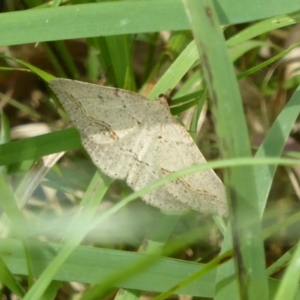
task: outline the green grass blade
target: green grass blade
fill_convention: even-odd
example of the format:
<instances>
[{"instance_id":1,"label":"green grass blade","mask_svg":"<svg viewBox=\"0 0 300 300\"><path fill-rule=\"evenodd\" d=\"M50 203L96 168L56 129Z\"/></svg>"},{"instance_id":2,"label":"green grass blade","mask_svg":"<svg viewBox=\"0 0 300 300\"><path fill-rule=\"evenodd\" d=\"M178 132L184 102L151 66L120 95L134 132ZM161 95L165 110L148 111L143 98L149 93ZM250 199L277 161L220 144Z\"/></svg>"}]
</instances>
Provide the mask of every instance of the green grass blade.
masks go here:
<instances>
[{"instance_id":1,"label":"green grass blade","mask_svg":"<svg viewBox=\"0 0 300 300\"><path fill-rule=\"evenodd\" d=\"M135 86L135 81L133 73L132 62L131 63L132 55L132 51L130 41L128 35L122 35L118 36L111 36L105 38L110 58L110 63L112 66L116 81L116 86L128 90L135 91L136 87Z\"/></svg>"},{"instance_id":2,"label":"green grass blade","mask_svg":"<svg viewBox=\"0 0 300 300\"><path fill-rule=\"evenodd\" d=\"M233 67L231 63L212 1L185 0L186 7L203 66L203 71L212 101L212 107L215 117L220 148L223 157L251 157L250 144L240 94ZM257 299L257 290L260 290L260 299L267 299L268 291L266 278L264 273L265 265L264 252L261 227L256 196L256 189L253 171L252 167L238 167L225 171L225 178L230 216L231 230L227 230L227 235L232 234L236 272L239 288L240 297L244 299ZM224 246L222 251L229 249L229 243ZM221 265L219 272L225 272ZM231 293L232 299L238 296ZM227 241L231 240L227 237Z\"/></svg>"},{"instance_id":3,"label":"green grass blade","mask_svg":"<svg viewBox=\"0 0 300 300\"><path fill-rule=\"evenodd\" d=\"M143 259L148 258L145 254L116 250L83 246L78 246L59 270L53 279L61 281L74 281L84 283L95 284L96 278L101 284L106 280L107 274L111 274L118 270L122 270L137 263ZM159 262L146 269L140 271L138 276L123 280L115 285L118 287L148 291L163 292L177 283L183 280L188 276L202 269L206 265L193 262L190 262L168 258L161 258ZM0 252L3 260L13 274L27 275L26 259L22 245L20 241L13 239L1 239L0 248ZM34 275L39 276L42 272L45 266L49 265L61 250L62 244L48 243L33 240L30 246L33 258ZM216 273L212 271L181 290L180 293L201 297L213 298L215 286L214 284ZM275 293L280 283L278 280L268 279L270 289ZM296 299L300 299L300 288L298 288Z\"/></svg>"},{"instance_id":4,"label":"green grass blade","mask_svg":"<svg viewBox=\"0 0 300 300\"><path fill-rule=\"evenodd\" d=\"M0 258L0 279L1 283L5 285L8 288L15 294L21 298L23 298L25 294L25 292L21 285L19 284L17 280L10 271L6 265L3 261L1 257Z\"/></svg>"},{"instance_id":5,"label":"green grass blade","mask_svg":"<svg viewBox=\"0 0 300 300\"><path fill-rule=\"evenodd\" d=\"M233 254L233 250L229 250L216 258L212 260L208 263L201 269L187 277L181 282L177 284L173 287L167 291L158 296L153 299L155 300L161 300L165 299L177 291L188 285L196 279L206 275L210 272L215 269L223 263L232 258Z\"/></svg>"},{"instance_id":6,"label":"green grass blade","mask_svg":"<svg viewBox=\"0 0 300 300\"><path fill-rule=\"evenodd\" d=\"M0 165L5 165L39 158L39 157L54 153L80 148L82 147L79 134L77 130L73 128L64 130L43 135L12 142L0 145Z\"/></svg>"},{"instance_id":7,"label":"green grass blade","mask_svg":"<svg viewBox=\"0 0 300 300\"><path fill-rule=\"evenodd\" d=\"M245 41L248 41L261 34L280 28L294 24L299 22L300 18L300 16L299 11L295 13L290 15L282 15L282 13L279 13L280 15L274 17L269 19L258 22L249 27L242 31L242 34L239 34L235 36L228 40L228 46L231 46L236 45Z\"/></svg>"},{"instance_id":8,"label":"green grass blade","mask_svg":"<svg viewBox=\"0 0 300 300\"><path fill-rule=\"evenodd\" d=\"M280 157L282 153L287 140L295 122L299 115L300 111L300 86L299 86L274 122L260 147L259 148L255 156L256 158L273 157ZM276 169L276 166L256 166L254 169L258 194L258 198L261 216L262 216L266 203Z\"/></svg>"},{"instance_id":9,"label":"green grass blade","mask_svg":"<svg viewBox=\"0 0 300 300\"><path fill-rule=\"evenodd\" d=\"M139 249L138 253L143 253L153 257L153 261L149 260L149 265L156 261L156 256L158 260L162 252L166 242L169 239L172 232L181 215L171 215L161 214L156 217L156 221L157 227L152 230L149 237L145 239ZM126 290L122 289L116 294L115 300L138 300L142 294L142 290L136 290L128 289ZM87 300L96 299L102 294L104 289L103 285L99 284L87 291L81 300ZM136 267L136 272L140 272L140 271L145 269L145 265L141 264ZM129 279L129 273L131 272L126 272L124 277ZM111 282L108 286L108 289L111 288ZM120 274L117 276L115 277L120 277Z\"/></svg>"},{"instance_id":10,"label":"green grass blade","mask_svg":"<svg viewBox=\"0 0 300 300\"><path fill-rule=\"evenodd\" d=\"M48 41L79 38L137 33L152 32L167 30L185 30L190 28L190 26L180 0L161 0L159 1L118 1L86 4L36 9L15 12L3 13L0 20L0 28L4 28L7 30L1 32L1 46ZM285 14L294 12L300 9L300 5L297 1L291 0L270 0L267 2L259 2L257 5L252 2L244 2L240 4L236 1L231 0L223 1L216 1L216 7L221 24L232 24L248 22L264 18L268 18L281 14ZM167 15L173 18L166 18Z\"/></svg>"},{"instance_id":11,"label":"green grass blade","mask_svg":"<svg viewBox=\"0 0 300 300\"><path fill-rule=\"evenodd\" d=\"M17 204L17 202L13 194L2 176L0 178L0 187L1 195L0 204L1 208L11 222L13 230L16 234L22 241L24 247L24 251L26 255L27 268L28 272L28 284L30 288L33 283L33 275L32 268L31 257L27 240L26 224L22 214ZM1 228L1 232L0 234L3 238L7 233L7 228Z\"/></svg>"},{"instance_id":12,"label":"green grass blade","mask_svg":"<svg viewBox=\"0 0 300 300\"><path fill-rule=\"evenodd\" d=\"M274 300L289 299L295 299L296 294L299 287L300 271L299 265L300 263L300 244L299 242L296 248L291 261L287 268L283 278L281 282L275 297L274 296Z\"/></svg>"},{"instance_id":13,"label":"green grass blade","mask_svg":"<svg viewBox=\"0 0 300 300\"><path fill-rule=\"evenodd\" d=\"M66 260L77 247L90 229L90 223L94 214L97 209L99 204L107 190L112 180L103 175L101 178L100 173L97 172L94 177L89 186L81 202L81 209L79 209L79 215L84 220L78 225L78 215L76 214L70 224L64 245L59 253L47 267L25 296L23 300L39 300L53 279L55 275L62 266Z\"/></svg>"}]
</instances>

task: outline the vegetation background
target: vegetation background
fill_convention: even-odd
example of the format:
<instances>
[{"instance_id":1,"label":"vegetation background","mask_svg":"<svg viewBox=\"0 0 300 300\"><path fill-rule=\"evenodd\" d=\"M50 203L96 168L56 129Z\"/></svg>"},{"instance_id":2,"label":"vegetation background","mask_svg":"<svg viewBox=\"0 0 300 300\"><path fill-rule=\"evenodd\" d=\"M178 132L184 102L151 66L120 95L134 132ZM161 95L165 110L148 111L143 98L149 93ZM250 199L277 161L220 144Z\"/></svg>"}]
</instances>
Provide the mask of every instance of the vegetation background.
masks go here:
<instances>
[{"instance_id":1,"label":"vegetation background","mask_svg":"<svg viewBox=\"0 0 300 300\"><path fill-rule=\"evenodd\" d=\"M175 297L201 299L299 299L299 292L299 186L299 130L298 117L300 108L299 95L300 3L290 0L250 1L224 0L220 1L200 0L64 1L18 0L2 2L0 20L1 66L0 199L1 210L0 276L2 299L53 299L163 299ZM133 194L122 182L114 182L98 172L82 148L77 130L65 127L69 119L46 84L55 77L63 77L117 87L141 93L152 99L163 93L170 93L172 99L171 112L180 118L207 159L217 161L178 172L177 176L214 167L224 180L227 189L229 212L229 220L192 213L181 215L166 215L136 199L152 187ZM160 180L161 185L172 178Z\"/></svg>"}]
</instances>

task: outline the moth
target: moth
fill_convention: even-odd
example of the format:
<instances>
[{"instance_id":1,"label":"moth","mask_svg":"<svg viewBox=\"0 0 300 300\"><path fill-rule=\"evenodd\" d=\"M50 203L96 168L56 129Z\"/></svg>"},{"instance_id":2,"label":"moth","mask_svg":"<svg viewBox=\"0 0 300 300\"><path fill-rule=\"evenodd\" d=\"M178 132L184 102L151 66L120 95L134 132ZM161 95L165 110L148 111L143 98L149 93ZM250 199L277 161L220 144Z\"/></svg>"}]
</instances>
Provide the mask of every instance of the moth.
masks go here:
<instances>
[{"instance_id":1,"label":"moth","mask_svg":"<svg viewBox=\"0 0 300 300\"><path fill-rule=\"evenodd\" d=\"M155 101L151 101L145 97L129 91L66 79L56 79L50 82L50 86L62 104L80 133L83 145L94 163L100 170L111 178L124 180L135 191L139 190L168 174L193 165L207 162L190 136L177 120L172 116L165 98L161 98ZM170 211L180 211L193 210L206 214L215 214L223 216L227 215L227 207L224 186L212 169L183 177L159 187L141 197L145 202L160 209Z\"/></svg>"}]
</instances>

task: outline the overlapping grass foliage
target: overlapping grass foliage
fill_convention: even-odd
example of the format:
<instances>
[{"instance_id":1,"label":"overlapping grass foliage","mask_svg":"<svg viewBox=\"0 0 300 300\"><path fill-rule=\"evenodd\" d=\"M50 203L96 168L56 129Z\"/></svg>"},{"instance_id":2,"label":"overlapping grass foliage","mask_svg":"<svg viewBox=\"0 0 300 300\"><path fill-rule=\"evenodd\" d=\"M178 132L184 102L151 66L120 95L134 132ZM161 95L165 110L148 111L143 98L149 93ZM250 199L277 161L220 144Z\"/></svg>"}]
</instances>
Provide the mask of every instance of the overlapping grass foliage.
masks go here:
<instances>
[{"instance_id":1,"label":"overlapping grass foliage","mask_svg":"<svg viewBox=\"0 0 300 300\"><path fill-rule=\"evenodd\" d=\"M293 131L293 142L297 147L297 119L300 109L298 78L286 83L284 73L276 72L288 54L299 45L297 40L283 48L283 42L300 18L300 4L293 0L251 1L170 0L120 1L56 1L29 0L9 2L0 17L2 55L0 84L5 90L2 95L0 162L1 166L0 191L1 218L0 273L3 294L13 294L25 299L117 299L137 299L145 292L155 292L154 299L164 299L173 293L218 299L299 299L299 246L296 232L288 244L265 242L282 230L280 237L287 237L286 232L299 224L297 197L287 192L277 197L279 181L273 181L278 165L286 165L296 196L299 182L296 172L289 167L298 165L298 152L284 153L289 157L282 159L284 148ZM101 83L141 93L153 99L162 93L172 93L171 112L183 120L189 132L208 158L218 156L219 160L171 174L143 190L133 193L121 182L113 182L94 167L81 147L79 135L74 128L65 128L68 118L46 84L56 76ZM133 200L157 186L189 173L197 172L212 168L221 169L227 192L229 211L228 221L217 217L190 215L167 215ZM39 122L48 125L52 132L10 141L15 126ZM280 211L280 199L294 198L287 215ZM247 98L243 92L249 86L257 90ZM274 203L275 209L265 209L268 198ZM270 276L286 267L285 272L275 277ZM75 281L81 286L76 290L71 283ZM188 108L195 108L187 118ZM249 80L246 87L242 85L242 80ZM276 251L267 249L271 243Z\"/></svg>"}]
</instances>

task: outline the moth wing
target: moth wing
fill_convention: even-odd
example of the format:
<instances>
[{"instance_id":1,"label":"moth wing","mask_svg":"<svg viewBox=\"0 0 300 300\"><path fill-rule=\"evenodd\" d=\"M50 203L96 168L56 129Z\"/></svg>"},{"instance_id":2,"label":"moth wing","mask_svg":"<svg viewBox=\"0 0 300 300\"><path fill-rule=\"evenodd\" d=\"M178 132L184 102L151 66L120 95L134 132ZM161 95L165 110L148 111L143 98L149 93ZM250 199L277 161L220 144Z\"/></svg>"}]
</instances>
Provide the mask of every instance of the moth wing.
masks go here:
<instances>
[{"instance_id":1,"label":"moth wing","mask_svg":"<svg viewBox=\"0 0 300 300\"><path fill-rule=\"evenodd\" d=\"M136 191L144 187L169 173L174 172L186 167L206 161L199 150L183 127L171 116L166 102L162 99L158 101L150 101L145 97L126 91L65 79L56 79L49 84L57 95L69 115L81 134L83 144L95 165L111 178L125 180L130 187ZM222 215L226 214L226 203L224 187L214 172L210 171L201 172L181 178L158 188L150 192L142 197L145 202L162 209L175 211L186 210L190 208L205 213L216 213Z\"/></svg>"}]
</instances>

